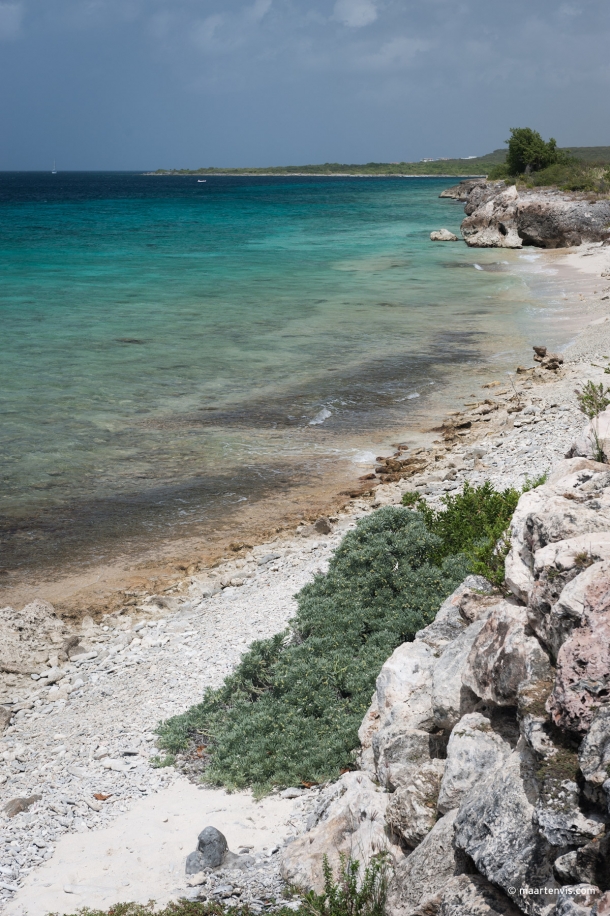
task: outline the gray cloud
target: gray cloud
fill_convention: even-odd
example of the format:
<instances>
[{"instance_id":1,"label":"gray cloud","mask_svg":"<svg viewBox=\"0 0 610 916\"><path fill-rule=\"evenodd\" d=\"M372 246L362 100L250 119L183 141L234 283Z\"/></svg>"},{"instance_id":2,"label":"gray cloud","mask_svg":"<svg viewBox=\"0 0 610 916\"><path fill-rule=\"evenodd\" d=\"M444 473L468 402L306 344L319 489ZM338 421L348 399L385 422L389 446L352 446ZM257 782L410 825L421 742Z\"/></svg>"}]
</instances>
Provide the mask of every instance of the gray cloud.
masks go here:
<instances>
[{"instance_id":1,"label":"gray cloud","mask_svg":"<svg viewBox=\"0 0 610 916\"><path fill-rule=\"evenodd\" d=\"M528 123L565 144L610 144L610 7L606 0L515 0L510 4L489 4L488 0L169 0L29 0L27 5L0 1L0 39L4 39L0 75L15 91L0 98L0 111L5 129L0 151L0 168L45 167L55 155L62 167L85 168L155 167L159 165L256 164L337 160L354 161L410 159L430 155L468 155L487 151L503 143L510 126Z\"/></svg>"}]
</instances>

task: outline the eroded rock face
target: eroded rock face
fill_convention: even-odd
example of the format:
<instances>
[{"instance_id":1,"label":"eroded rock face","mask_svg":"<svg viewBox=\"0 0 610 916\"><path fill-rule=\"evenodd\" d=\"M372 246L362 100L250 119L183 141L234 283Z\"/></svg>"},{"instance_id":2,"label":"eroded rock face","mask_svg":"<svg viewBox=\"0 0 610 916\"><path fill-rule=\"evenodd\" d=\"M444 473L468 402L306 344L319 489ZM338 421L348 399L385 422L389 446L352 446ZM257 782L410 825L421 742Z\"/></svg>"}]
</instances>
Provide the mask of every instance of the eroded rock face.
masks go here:
<instances>
[{"instance_id":1,"label":"eroded rock face","mask_svg":"<svg viewBox=\"0 0 610 916\"><path fill-rule=\"evenodd\" d=\"M582 772L586 780L596 786L601 787L608 778L610 762L610 707L606 706L599 709L592 721L590 728L579 749L579 761Z\"/></svg>"},{"instance_id":2,"label":"eroded rock face","mask_svg":"<svg viewBox=\"0 0 610 916\"><path fill-rule=\"evenodd\" d=\"M480 185L486 185L489 183L483 178L478 179L467 179L463 180L456 185L449 188L445 189L439 194L439 198L447 198L462 201L466 201L469 195L474 188Z\"/></svg>"},{"instance_id":3,"label":"eroded rock face","mask_svg":"<svg viewBox=\"0 0 610 916\"><path fill-rule=\"evenodd\" d=\"M560 649L557 660L557 674L553 691L547 702L547 707L555 725L575 734L584 735L589 729L597 710L610 703L610 577L603 576L590 585L586 591L582 626L574 631Z\"/></svg>"},{"instance_id":4,"label":"eroded rock face","mask_svg":"<svg viewBox=\"0 0 610 916\"><path fill-rule=\"evenodd\" d=\"M420 843L434 826L437 816L437 802L446 761L433 759L420 766L410 781L403 784L391 795L386 814L387 822L394 832L398 834L409 847L414 848Z\"/></svg>"},{"instance_id":5,"label":"eroded rock face","mask_svg":"<svg viewBox=\"0 0 610 916\"><path fill-rule=\"evenodd\" d=\"M397 866L389 887L387 905L388 916L414 916L425 913L436 913L448 881L455 876L463 873L466 869L464 861L455 850L453 839L456 811L451 811L439 820L418 847Z\"/></svg>"},{"instance_id":6,"label":"eroded rock face","mask_svg":"<svg viewBox=\"0 0 610 916\"><path fill-rule=\"evenodd\" d=\"M450 880L441 898L437 916L517 916L521 913L514 905L508 897L479 875L461 875Z\"/></svg>"},{"instance_id":7,"label":"eroded rock face","mask_svg":"<svg viewBox=\"0 0 610 916\"><path fill-rule=\"evenodd\" d=\"M493 730L490 720L479 713L472 713L464 716L453 730L450 736L442 781L438 798L438 809L442 814L459 807L462 800L477 782L503 764L512 751L510 744Z\"/></svg>"},{"instance_id":8,"label":"eroded rock face","mask_svg":"<svg viewBox=\"0 0 610 916\"><path fill-rule=\"evenodd\" d=\"M461 230L467 244L472 247L520 247L528 245L544 248L556 248L569 247L592 241L604 241L610 238L610 201L604 200L589 201L554 189L518 189L514 186L498 187L499 182L474 186L468 193L465 208L466 216L461 225Z\"/></svg>"},{"instance_id":9,"label":"eroded rock face","mask_svg":"<svg viewBox=\"0 0 610 916\"><path fill-rule=\"evenodd\" d=\"M455 821L455 844L473 860L478 871L488 880L502 889L518 907L523 908L523 900L536 900L526 912L541 913L549 912L555 902L546 898L524 898L510 889L552 887L558 886L552 871L552 864L558 853L538 831L533 819L535 809L531 783L536 765L535 757L522 745L508 757L504 765L480 779L463 800Z\"/></svg>"},{"instance_id":10,"label":"eroded rock face","mask_svg":"<svg viewBox=\"0 0 610 916\"><path fill-rule=\"evenodd\" d=\"M525 681L548 679L551 670L548 657L534 637L526 635L527 617L526 608L507 601L503 601L493 608L472 645L462 678L463 684L469 688L479 697L500 706L516 706L519 686Z\"/></svg>"},{"instance_id":11,"label":"eroded rock face","mask_svg":"<svg viewBox=\"0 0 610 916\"><path fill-rule=\"evenodd\" d=\"M401 858L399 849L389 844L385 823L385 814L389 796L373 783L367 775L361 772L351 772L346 774L322 793L311 829L286 847L282 856L281 871L284 880L303 889L322 892L324 885L323 870L323 859L326 854L332 869L336 872L342 854L348 857L353 854L362 863L366 864L374 854L389 849L396 857Z\"/></svg>"}]
</instances>

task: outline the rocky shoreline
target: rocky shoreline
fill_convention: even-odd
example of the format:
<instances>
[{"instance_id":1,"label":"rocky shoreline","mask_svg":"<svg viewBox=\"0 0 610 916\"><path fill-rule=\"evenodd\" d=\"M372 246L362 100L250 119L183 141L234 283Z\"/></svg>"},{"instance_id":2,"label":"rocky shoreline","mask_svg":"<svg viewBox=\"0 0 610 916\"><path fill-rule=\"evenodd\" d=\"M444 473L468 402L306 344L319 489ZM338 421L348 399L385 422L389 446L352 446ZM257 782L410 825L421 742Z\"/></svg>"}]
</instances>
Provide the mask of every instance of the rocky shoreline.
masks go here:
<instances>
[{"instance_id":1,"label":"rocky shoreline","mask_svg":"<svg viewBox=\"0 0 610 916\"><path fill-rule=\"evenodd\" d=\"M442 192L440 197L463 202L466 216L461 225L462 236L468 246L476 248L519 248L531 246L549 249L571 247L594 242L610 244L610 200L580 193L559 191L555 188L525 188L500 181L475 180L470 179ZM450 241L458 239L439 238L436 232L430 237L435 241Z\"/></svg>"},{"instance_id":2,"label":"rocky shoreline","mask_svg":"<svg viewBox=\"0 0 610 916\"><path fill-rule=\"evenodd\" d=\"M324 571L332 552L357 519L383 505L398 503L405 491L417 491L435 504L445 492L489 480L502 489L540 476L559 464L584 425L573 391L586 380L605 381L604 362L610 355L610 322L588 327L557 368L527 367L507 381L490 379L478 398L444 421L427 448L399 449L362 480L344 512L251 548L241 547L235 554L162 596L137 596L128 614L111 614L98 623L87 617L77 631L66 626L42 600L18 612L6 610L0 614L2 637L0 696L6 726L0 745L4 811L0 852L0 895L8 913L72 912L81 905L107 907L118 900L168 900L183 894L249 900L261 910L269 907L290 875L290 860L301 841L326 829L331 815L350 804L385 813L396 826L410 805L417 809L417 798L395 798L372 784L371 776L387 786L387 758L365 733L362 776L347 774L338 788L293 789L254 804L249 794L195 788L181 772L193 768L188 758L160 770L151 765L156 753L153 730L159 719L182 711L208 686L218 686L251 641L282 629L295 610L293 595L318 571ZM183 865L200 829L211 824L223 831L233 853L245 848L250 859L206 875L205 884L188 888ZM421 860L433 862L427 842L447 850L446 828L453 823L452 807L442 802L441 818L429 834L418 820L407 842L422 841L404 861L422 868L421 888L434 879ZM506 889L496 874L477 863L463 817L463 849L477 867L473 876L451 885L452 895L496 897L485 881ZM436 622L459 615L458 639L493 613L486 597L471 621L459 595ZM514 760L515 723L505 735L491 715L490 740L503 760ZM599 280L599 295L604 298L603 274L610 266L606 248L578 253ZM431 757L419 779L426 792L440 774L442 757ZM159 867L153 868L140 847L145 834L157 839ZM517 626L524 628L530 594L523 590L510 606L520 608ZM482 716L493 707L513 708L486 694L479 699L489 705L466 712L466 716ZM467 719L465 741L486 733L487 724ZM573 483L577 499L564 499L566 513L579 506L581 483ZM395 890L392 907L405 916L409 906ZM474 672L467 683L473 694L482 689ZM479 911L450 909L446 900L439 913ZM98 853L104 844L113 854L106 859ZM420 722L409 726L430 735ZM607 528L604 511L594 513ZM367 827L382 825L375 816ZM533 721L531 734L543 726Z\"/></svg>"}]
</instances>

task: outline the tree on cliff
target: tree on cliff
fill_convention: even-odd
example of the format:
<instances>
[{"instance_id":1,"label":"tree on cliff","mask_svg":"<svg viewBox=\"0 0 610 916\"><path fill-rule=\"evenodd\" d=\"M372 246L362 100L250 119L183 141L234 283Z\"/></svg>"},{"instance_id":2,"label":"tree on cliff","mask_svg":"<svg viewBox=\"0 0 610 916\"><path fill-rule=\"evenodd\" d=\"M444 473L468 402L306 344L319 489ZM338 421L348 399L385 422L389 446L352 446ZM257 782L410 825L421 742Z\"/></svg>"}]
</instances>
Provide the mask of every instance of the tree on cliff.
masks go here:
<instances>
[{"instance_id":1,"label":"tree on cliff","mask_svg":"<svg viewBox=\"0 0 610 916\"><path fill-rule=\"evenodd\" d=\"M538 171L564 160L566 155L557 149L557 144L555 138L550 138L548 142L544 141L539 133L529 128L511 128L511 136L508 142L508 152L506 162L509 174L516 175Z\"/></svg>"}]
</instances>

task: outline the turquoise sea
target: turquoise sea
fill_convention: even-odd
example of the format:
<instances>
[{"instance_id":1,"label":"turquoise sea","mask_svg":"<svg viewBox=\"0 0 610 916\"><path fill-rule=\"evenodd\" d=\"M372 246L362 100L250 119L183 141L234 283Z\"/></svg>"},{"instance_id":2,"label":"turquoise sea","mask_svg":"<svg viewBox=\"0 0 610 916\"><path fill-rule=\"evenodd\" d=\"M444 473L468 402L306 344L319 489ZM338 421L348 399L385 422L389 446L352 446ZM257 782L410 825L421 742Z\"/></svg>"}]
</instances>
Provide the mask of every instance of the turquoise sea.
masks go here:
<instances>
[{"instance_id":1,"label":"turquoise sea","mask_svg":"<svg viewBox=\"0 0 610 916\"><path fill-rule=\"evenodd\" d=\"M170 538L192 532L203 535L216 521L282 487L287 494L304 482L369 471L376 449L420 426L426 416L473 392L490 373L514 368L542 333L549 344L561 338L559 302L535 289L540 278L525 257L506 252L469 250L462 244L431 244L429 231L444 226L457 232L463 208L437 195L453 181L433 179L236 178L154 177L131 173L1 173L0 182L0 567L26 570L82 556L105 558L128 538Z\"/></svg>"}]
</instances>

